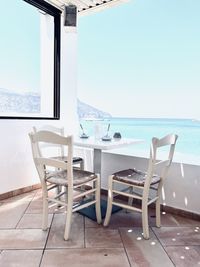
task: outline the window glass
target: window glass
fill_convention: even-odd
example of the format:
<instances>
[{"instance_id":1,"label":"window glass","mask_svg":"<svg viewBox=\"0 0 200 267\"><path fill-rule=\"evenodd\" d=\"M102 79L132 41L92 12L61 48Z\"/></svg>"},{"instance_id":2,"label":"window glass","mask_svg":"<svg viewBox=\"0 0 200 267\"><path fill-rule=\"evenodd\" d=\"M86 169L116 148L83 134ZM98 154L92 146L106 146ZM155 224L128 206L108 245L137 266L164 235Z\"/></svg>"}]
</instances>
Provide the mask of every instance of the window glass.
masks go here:
<instances>
[{"instance_id":1,"label":"window glass","mask_svg":"<svg viewBox=\"0 0 200 267\"><path fill-rule=\"evenodd\" d=\"M0 2L0 30L1 34L0 51L0 117L35 118L54 118L58 116L56 105L60 105L54 101L59 100L55 95L59 89L58 82L59 76L55 78L54 70L58 62L54 62L55 53L60 52L55 50L54 42L55 36L55 17L47 12L37 7L30 4L29 1L17 0L9 0Z\"/></svg>"}]
</instances>

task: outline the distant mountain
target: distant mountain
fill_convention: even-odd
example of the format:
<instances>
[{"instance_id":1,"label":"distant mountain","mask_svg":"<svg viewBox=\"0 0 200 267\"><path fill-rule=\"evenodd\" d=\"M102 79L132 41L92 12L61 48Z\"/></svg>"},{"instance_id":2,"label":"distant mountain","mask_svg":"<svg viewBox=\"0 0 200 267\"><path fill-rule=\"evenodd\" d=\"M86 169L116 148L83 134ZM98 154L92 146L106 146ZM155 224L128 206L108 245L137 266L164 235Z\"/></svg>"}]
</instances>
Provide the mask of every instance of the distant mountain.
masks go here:
<instances>
[{"instance_id":1,"label":"distant mountain","mask_svg":"<svg viewBox=\"0 0 200 267\"><path fill-rule=\"evenodd\" d=\"M8 112L21 113L36 113L40 112L40 97L38 94L32 93L26 93L22 94L14 92L11 91L3 88L0 88L0 112L5 112L10 113Z\"/></svg>"},{"instance_id":2,"label":"distant mountain","mask_svg":"<svg viewBox=\"0 0 200 267\"><path fill-rule=\"evenodd\" d=\"M111 114L105 112L95 108L95 107L89 105L83 102L82 102L78 99L77 105L77 109L78 115L80 119L84 118L91 119L98 119L107 118L111 117Z\"/></svg>"},{"instance_id":3,"label":"distant mountain","mask_svg":"<svg viewBox=\"0 0 200 267\"><path fill-rule=\"evenodd\" d=\"M39 113L40 111L40 95L35 93L24 93L22 94L8 90L9 89L0 88L0 112L11 113ZM98 119L107 118L112 116L110 114L103 111L97 109L87 104L82 102L79 100L77 100L77 110L79 118Z\"/></svg>"}]
</instances>

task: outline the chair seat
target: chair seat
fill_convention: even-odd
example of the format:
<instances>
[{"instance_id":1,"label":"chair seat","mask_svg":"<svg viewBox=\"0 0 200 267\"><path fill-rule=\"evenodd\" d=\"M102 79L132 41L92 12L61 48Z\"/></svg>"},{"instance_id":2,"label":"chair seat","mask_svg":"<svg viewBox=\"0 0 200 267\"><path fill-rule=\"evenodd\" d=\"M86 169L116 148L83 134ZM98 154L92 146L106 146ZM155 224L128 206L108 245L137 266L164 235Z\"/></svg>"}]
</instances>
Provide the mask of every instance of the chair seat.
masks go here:
<instances>
[{"instance_id":1,"label":"chair seat","mask_svg":"<svg viewBox=\"0 0 200 267\"><path fill-rule=\"evenodd\" d=\"M146 173L139 170L133 169L127 169L125 170L124 170L114 173L113 179L116 180L129 184L139 186L144 186L144 185L147 175ZM151 185L153 185L159 182L160 181L160 177L157 175L153 175L151 182Z\"/></svg>"},{"instance_id":2,"label":"chair seat","mask_svg":"<svg viewBox=\"0 0 200 267\"><path fill-rule=\"evenodd\" d=\"M57 171L51 171L46 174L46 181L52 184L67 186L68 184L67 176L67 172L65 169L64 171L60 170ZM91 172L87 171L80 170L74 169L73 172L73 185L75 186L83 184L93 180L98 177L97 176L97 175Z\"/></svg>"},{"instance_id":3,"label":"chair seat","mask_svg":"<svg viewBox=\"0 0 200 267\"><path fill-rule=\"evenodd\" d=\"M67 162L67 157L63 156L65 157L60 156L56 156L58 157L50 157L53 159L59 160ZM80 157L73 157L73 163L78 163L83 161L84 160Z\"/></svg>"}]
</instances>

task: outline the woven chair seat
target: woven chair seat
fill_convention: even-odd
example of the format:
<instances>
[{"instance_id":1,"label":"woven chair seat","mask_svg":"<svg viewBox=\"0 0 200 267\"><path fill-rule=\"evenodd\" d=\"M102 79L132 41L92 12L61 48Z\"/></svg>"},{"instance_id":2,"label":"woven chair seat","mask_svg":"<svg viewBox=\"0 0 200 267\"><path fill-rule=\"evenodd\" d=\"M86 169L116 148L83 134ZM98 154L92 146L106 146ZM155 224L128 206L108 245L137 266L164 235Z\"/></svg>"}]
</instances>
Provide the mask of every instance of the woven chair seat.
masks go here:
<instances>
[{"instance_id":1,"label":"woven chair seat","mask_svg":"<svg viewBox=\"0 0 200 267\"><path fill-rule=\"evenodd\" d=\"M59 170L57 171L50 171L47 173L46 174L46 181L52 184L67 186L68 184L67 175L67 171L65 170ZM73 184L74 186L81 185L81 184L89 182L93 180L98 176L93 173L88 171L79 170L75 169L73 171Z\"/></svg>"},{"instance_id":2,"label":"woven chair seat","mask_svg":"<svg viewBox=\"0 0 200 267\"><path fill-rule=\"evenodd\" d=\"M126 169L128 170L123 170L115 173L112 175L114 175L113 179L116 180L129 184L139 186L144 186L144 185L147 175L148 174L139 170L133 169ZM157 184L160 180L160 178L158 175L154 175L152 176L151 185Z\"/></svg>"}]
</instances>

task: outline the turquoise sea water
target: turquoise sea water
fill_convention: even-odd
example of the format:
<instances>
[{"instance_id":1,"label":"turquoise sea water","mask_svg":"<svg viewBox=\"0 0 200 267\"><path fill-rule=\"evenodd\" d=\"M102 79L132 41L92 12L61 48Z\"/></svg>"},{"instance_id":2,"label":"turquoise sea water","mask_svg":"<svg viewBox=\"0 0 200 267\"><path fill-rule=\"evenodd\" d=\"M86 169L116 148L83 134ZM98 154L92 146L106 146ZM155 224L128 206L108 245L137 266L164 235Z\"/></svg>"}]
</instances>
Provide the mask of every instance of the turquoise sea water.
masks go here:
<instances>
[{"instance_id":1,"label":"turquoise sea water","mask_svg":"<svg viewBox=\"0 0 200 267\"><path fill-rule=\"evenodd\" d=\"M195 161L195 163L200 163L200 121L187 119L152 119L118 118L110 118L103 120L99 121L91 120L82 120L81 122L84 128L88 135L94 135L95 124L100 124L104 132L106 133L107 126L110 122L110 128L109 133L113 136L114 132L120 132L123 137L136 138L143 139L146 141L138 146L137 149L145 150L149 148L150 143L153 136L162 137L170 133L174 133L179 136L176 147L176 155L182 155L190 161Z\"/></svg>"}]
</instances>

